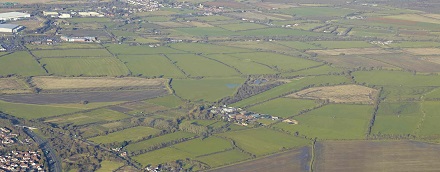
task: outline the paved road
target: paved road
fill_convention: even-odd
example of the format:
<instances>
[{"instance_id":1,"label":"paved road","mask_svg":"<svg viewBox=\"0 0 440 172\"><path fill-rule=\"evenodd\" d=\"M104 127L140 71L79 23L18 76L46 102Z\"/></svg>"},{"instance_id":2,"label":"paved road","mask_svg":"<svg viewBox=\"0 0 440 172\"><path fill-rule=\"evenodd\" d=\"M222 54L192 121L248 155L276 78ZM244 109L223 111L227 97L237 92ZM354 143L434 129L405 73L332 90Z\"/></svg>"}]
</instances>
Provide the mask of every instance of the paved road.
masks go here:
<instances>
[{"instance_id":1,"label":"paved road","mask_svg":"<svg viewBox=\"0 0 440 172\"><path fill-rule=\"evenodd\" d=\"M51 146L44 139L40 137L31 130L27 128L24 128L24 132L30 136L34 141L38 143L40 147L43 151L47 161L49 165L49 171L52 172L62 172L61 163L61 162L57 156L56 156L55 152Z\"/></svg>"}]
</instances>

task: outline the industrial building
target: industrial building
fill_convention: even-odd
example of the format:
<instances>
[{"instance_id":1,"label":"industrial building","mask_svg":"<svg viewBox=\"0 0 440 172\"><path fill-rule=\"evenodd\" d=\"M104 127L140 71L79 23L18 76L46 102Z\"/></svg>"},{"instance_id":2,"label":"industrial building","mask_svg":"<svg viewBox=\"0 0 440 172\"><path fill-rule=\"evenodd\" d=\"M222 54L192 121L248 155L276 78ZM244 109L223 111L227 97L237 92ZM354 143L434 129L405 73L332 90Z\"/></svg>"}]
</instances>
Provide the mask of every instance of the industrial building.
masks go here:
<instances>
[{"instance_id":1,"label":"industrial building","mask_svg":"<svg viewBox=\"0 0 440 172\"><path fill-rule=\"evenodd\" d=\"M17 25L13 24L0 24L0 32L7 33L16 33L24 29L24 26Z\"/></svg>"},{"instance_id":2,"label":"industrial building","mask_svg":"<svg viewBox=\"0 0 440 172\"><path fill-rule=\"evenodd\" d=\"M30 14L18 12L9 12L5 13L0 13L0 21L17 20L26 18L30 18Z\"/></svg>"}]
</instances>

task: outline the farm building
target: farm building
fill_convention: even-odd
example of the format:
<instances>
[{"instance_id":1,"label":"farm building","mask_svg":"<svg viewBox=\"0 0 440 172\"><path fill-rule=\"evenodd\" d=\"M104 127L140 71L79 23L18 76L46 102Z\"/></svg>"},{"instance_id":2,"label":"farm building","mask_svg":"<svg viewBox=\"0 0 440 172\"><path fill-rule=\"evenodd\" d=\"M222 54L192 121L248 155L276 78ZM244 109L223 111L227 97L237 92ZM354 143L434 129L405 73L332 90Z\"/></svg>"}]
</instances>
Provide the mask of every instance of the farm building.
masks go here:
<instances>
[{"instance_id":1,"label":"farm building","mask_svg":"<svg viewBox=\"0 0 440 172\"><path fill-rule=\"evenodd\" d=\"M58 12L48 11L43 11L43 15L46 16L56 17L60 14Z\"/></svg>"},{"instance_id":2,"label":"farm building","mask_svg":"<svg viewBox=\"0 0 440 172\"><path fill-rule=\"evenodd\" d=\"M24 29L24 27L19 25L11 24L0 24L0 32L9 33L16 33Z\"/></svg>"},{"instance_id":3,"label":"farm building","mask_svg":"<svg viewBox=\"0 0 440 172\"><path fill-rule=\"evenodd\" d=\"M2 45L0 45L0 52L6 52L8 50Z\"/></svg>"},{"instance_id":4,"label":"farm building","mask_svg":"<svg viewBox=\"0 0 440 172\"><path fill-rule=\"evenodd\" d=\"M105 16L97 12L78 12L78 16L79 15L83 17L103 17Z\"/></svg>"},{"instance_id":5,"label":"farm building","mask_svg":"<svg viewBox=\"0 0 440 172\"><path fill-rule=\"evenodd\" d=\"M67 42L97 42L100 41L96 38L98 37L75 37L61 36L60 39Z\"/></svg>"},{"instance_id":6,"label":"farm building","mask_svg":"<svg viewBox=\"0 0 440 172\"><path fill-rule=\"evenodd\" d=\"M17 20L27 18L31 17L30 16L30 14L18 12L9 12L5 13L0 13L0 21L3 20L3 21L12 20Z\"/></svg>"}]
</instances>

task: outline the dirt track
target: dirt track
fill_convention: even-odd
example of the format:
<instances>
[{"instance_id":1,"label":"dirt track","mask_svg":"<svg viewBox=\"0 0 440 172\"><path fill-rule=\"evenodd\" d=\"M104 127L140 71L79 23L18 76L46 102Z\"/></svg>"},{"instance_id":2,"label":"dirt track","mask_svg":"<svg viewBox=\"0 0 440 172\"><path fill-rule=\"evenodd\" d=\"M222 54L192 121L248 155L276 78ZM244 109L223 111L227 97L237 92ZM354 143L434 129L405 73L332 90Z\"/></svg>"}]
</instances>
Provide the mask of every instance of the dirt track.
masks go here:
<instances>
[{"instance_id":1,"label":"dirt track","mask_svg":"<svg viewBox=\"0 0 440 172\"><path fill-rule=\"evenodd\" d=\"M55 104L74 103L78 103L82 101L86 100L90 102L100 102L123 101L130 101L147 99L161 95L167 94L169 91L162 89L156 90L131 91L97 92L79 93L69 93L47 94L27 94L5 95L0 95L0 100L17 103L38 104Z\"/></svg>"}]
</instances>

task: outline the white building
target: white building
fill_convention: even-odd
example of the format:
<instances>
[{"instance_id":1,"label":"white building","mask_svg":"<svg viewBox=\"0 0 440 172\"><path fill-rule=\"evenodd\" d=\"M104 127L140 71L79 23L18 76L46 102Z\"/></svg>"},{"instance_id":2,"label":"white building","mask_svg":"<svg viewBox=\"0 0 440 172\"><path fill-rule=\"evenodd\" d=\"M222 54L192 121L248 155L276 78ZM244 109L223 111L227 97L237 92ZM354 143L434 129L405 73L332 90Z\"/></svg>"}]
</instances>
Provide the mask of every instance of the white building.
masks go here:
<instances>
[{"instance_id":1,"label":"white building","mask_svg":"<svg viewBox=\"0 0 440 172\"><path fill-rule=\"evenodd\" d=\"M70 14L64 13L61 14L57 17L60 18L64 18L62 19L67 18L72 18Z\"/></svg>"},{"instance_id":2,"label":"white building","mask_svg":"<svg viewBox=\"0 0 440 172\"><path fill-rule=\"evenodd\" d=\"M30 18L30 14L18 12L9 12L5 13L0 13L0 20L6 21L9 20L17 20L26 18Z\"/></svg>"},{"instance_id":3,"label":"white building","mask_svg":"<svg viewBox=\"0 0 440 172\"><path fill-rule=\"evenodd\" d=\"M43 15L46 16L56 17L60 14L57 12L47 11L43 11Z\"/></svg>"},{"instance_id":4,"label":"white building","mask_svg":"<svg viewBox=\"0 0 440 172\"><path fill-rule=\"evenodd\" d=\"M0 45L0 52L4 52L8 50L2 45ZM3 128L1 128L3 132L4 132Z\"/></svg>"},{"instance_id":5,"label":"white building","mask_svg":"<svg viewBox=\"0 0 440 172\"><path fill-rule=\"evenodd\" d=\"M79 15L83 17L104 17L104 15L97 12L78 12L78 16Z\"/></svg>"},{"instance_id":6,"label":"white building","mask_svg":"<svg viewBox=\"0 0 440 172\"><path fill-rule=\"evenodd\" d=\"M19 25L11 24L0 24L0 32L11 33L16 33L24 29L24 27Z\"/></svg>"}]
</instances>

